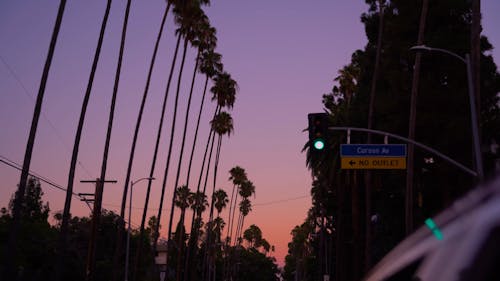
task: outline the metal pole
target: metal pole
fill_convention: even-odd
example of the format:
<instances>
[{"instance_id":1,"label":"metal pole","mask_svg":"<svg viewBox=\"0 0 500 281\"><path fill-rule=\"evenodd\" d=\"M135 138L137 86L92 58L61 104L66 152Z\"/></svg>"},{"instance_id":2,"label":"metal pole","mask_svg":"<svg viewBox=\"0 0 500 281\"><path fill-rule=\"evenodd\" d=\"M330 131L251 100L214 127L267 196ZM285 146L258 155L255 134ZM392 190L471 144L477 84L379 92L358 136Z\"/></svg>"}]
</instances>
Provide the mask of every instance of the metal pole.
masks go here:
<instances>
[{"instance_id":1,"label":"metal pole","mask_svg":"<svg viewBox=\"0 0 500 281\"><path fill-rule=\"evenodd\" d=\"M132 201L133 189L133 185L143 180L149 180L150 182L156 178L152 177L145 177L139 179L135 181L130 180L130 193L129 204L128 225L127 237L126 250L125 271L125 275L124 280L128 281L129 257L130 253L130 245L131 225L131 219Z\"/></svg>"},{"instance_id":2,"label":"metal pole","mask_svg":"<svg viewBox=\"0 0 500 281\"><path fill-rule=\"evenodd\" d=\"M125 271L125 281L128 281L128 276L129 258L130 242L131 222L131 214L132 204L133 184L134 184L131 180L130 192L129 205L128 224L127 241L126 248L126 252Z\"/></svg>"},{"instance_id":3,"label":"metal pole","mask_svg":"<svg viewBox=\"0 0 500 281\"><path fill-rule=\"evenodd\" d=\"M480 148L480 144L478 126L478 119L477 114L476 99L474 90L474 86L472 78L472 70L471 65L470 58L469 54L465 54L465 58L462 57L450 51L444 49L438 48L434 48L423 45L418 45L410 48L410 50L418 50L435 51L444 53L454 57L466 64L467 72L468 86L469 102L470 108L472 133L474 150L475 170L478 181L482 182L484 178L484 174L482 161L482 157Z\"/></svg>"},{"instance_id":4,"label":"metal pole","mask_svg":"<svg viewBox=\"0 0 500 281\"><path fill-rule=\"evenodd\" d=\"M394 134L378 130L368 129L364 128L348 127L329 127L328 130L349 130L363 132L367 132L375 134L382 135L397 139L406 142L411 143L418 147L436 155L437 156L451 164L460 169L475 177L479 177L478 176L477 172L471 169L470 169L449 157L442 153L430 147L418 142L411 139Z\"/></svg>"},{"instance_id":5,"label":"metal pole","mask_svg":"<svg viewBox=\"0 0 500 281\"><path fill-rule=\"evenodd\" d=\"M476 102L473 82L472 79L472 72L469 54L465 54L465 62L467 69L468 86L469 100L471 116L472 130L474 144L474 149L476 169L477 175L479 182L482 182L484 178L481 150L480 149L480 145L478 127L478 121L476 109Z\"/></svg>"}]
</instances>

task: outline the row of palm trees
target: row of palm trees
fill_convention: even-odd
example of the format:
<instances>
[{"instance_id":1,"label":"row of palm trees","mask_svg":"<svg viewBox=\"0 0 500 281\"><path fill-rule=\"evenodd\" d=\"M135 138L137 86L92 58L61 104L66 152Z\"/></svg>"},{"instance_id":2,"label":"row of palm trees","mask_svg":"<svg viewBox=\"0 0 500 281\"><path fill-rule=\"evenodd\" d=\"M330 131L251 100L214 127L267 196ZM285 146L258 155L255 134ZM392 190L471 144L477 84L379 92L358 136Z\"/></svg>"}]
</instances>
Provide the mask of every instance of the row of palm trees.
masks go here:
<instances>
[{"instance_id":1,"label":"row of palm trees","mask_svg":"<svg viewBox=\"0 0 500 281\"><path fill-rule=\"evenodd\" d=\"M215 190L223 136L232 134L233 122L231 115L225 110L233 107L238 86L236 82L227 71L223 70L221 55L215 52L217 42L216 31L201 6L210 4L208 0L168 0L165 8L150 64L145 86L135 127L126 174L120 211L121 225L118 229L116 250L113 257L114 279L117 280L120 274L118 266L123 255L124 218L128 187L132 171L136 145L150 85L151 79L167 17L171 9L175 20L177 41L172 60L164 96L150 172L151 179L155 173L155 169L158 158L158 151L165 114L167 101L180 47L182 41L182 55L179 67L174 103L169 146L165 169L162 179L162 188L157 218L160 223L172 154L173 143L176 133L177 113L183 74L187 51L191 45L197 52L184 121L180 150L175 177L174 191L171 202L171 210L168 225L167 239L171 241L175 206L180 207L181 213L178 225L184 226L185 211L188 206L193 206L193 218L190 233L191 240L199 236L198 232L202 214L205 209L207 182L211 165L213 165L213 178L212 199L208 225L217 224L221 230L223 226L220 214L225 204L223 190ZM59 281L67 244L67 236L75 171L80 141L95 74L98 64L112 0L108 0L102 23L98 41L76 132L71 163L69 170L67 193L63 212L58 250L59 261L54 279ZM205 99L209 81L214 85L210 88L212 99L216 105L206 146L196 189L193 193L189 192L189 181L202 113L205 105ZM195 81L198 72L205 75L205 82L190 154L185 184L179 187L180 177ZM118 89L122 56L124 49L130 1L128 1L124 19L120 52L113 93L113 100L115 100ZM107 161L107 153L113 120L114 102L111 107L101 176L97 183L101 190L104 184ZM150 180L146 192L146 196L139 234L139 246L145 238L145 221L150 198L151 184ZM51 44L52 50L57 39L57 32L61 22L65 1L61 1L58 19ZM23 172L15 202L20 204L25 186L25 173ZM23 171L29 171L29 164L34 141L30 141L28 145ZM238 223L237 231L241 229L244 217L250 210L250 203L245 201L243 210ZM159 222L154 230L152 248L156 250L160 224ZM39 96L40 104L35 109L35 116L40 115L43 90ZM36 129L29 135L34 139L38 120L34 118L32 126ZM141 259L141 247L137 248L136 261ZM41 82L44 87L48 71L47 67ZM137 265L133 273L133 279L137 280ZM49 66L52 56L50 52L47 59ZM197 239L189 245L197 247ZM217 211L217 217L213 218L214 207ZM15 235L13 239L9 244L15 245ZM211 242L209 230L207 241ZM14 221L19 219L14 213ZM185 264L189 267L189 258Z\"/></svg>"},{"instance_id":2,"label":"row of palm trees","mask_svg":"<svg viewBox=\"0 0 500 281\"><path fill-rule=\"evenodd\" d=\"M210 205L210 210L206 224L204 224L201 215L209 206L205 189L201 191L191 192L188 187L185 185L178 188L175 206L179 208L181 212L180 218L174 233L174 239L169 241L169 247L176 247L169 252L177 253L175 271L177 280L215 280L217 260L224 256L224 274L230 270L230 253L232 249L230 244L232 231L228 231L224 240L223 231L226 224L220 213L229 205L232 211L228 213L228 221L234 221L237 198L233 196L230 201L227 193L222 189L213 190ZM230 180L234 182L233 195L236 189L242 198L239 203L240 214L238 220L238 245L241 244L241 230L244 224L244 218L251 210L251 204L248 197L255 193L255 186L249 181L243 168L236 166L230 170ZM193 215L189 236L186 234L184 225L185 213L188 208L192 209ZM200 268L201 272L193 274L192 268ZM166 264L173 271L173 265Z\"/></svg>"}]
</instances>

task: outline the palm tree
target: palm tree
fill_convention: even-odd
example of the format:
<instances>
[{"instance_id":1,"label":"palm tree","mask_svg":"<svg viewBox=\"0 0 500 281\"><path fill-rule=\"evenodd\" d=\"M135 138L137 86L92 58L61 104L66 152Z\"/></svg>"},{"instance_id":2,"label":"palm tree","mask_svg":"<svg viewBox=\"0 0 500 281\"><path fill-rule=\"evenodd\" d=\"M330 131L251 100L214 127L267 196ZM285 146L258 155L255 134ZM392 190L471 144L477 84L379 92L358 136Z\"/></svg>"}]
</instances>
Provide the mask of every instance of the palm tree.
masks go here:
<instances>
[{"instance_id":1,"label":"palm tree","mask_svg":"<svg viewBox=\"0 0 500 281\"><path fill-rule=\"evenodd\" d=\"M99 58L110 9L111 5L111 1L108 1L101 26L100 33L91 69L91 71L83 101L74 143L68 178L68 182L65 201L62 218L58 246L58 257L56 263L56 268L54 272L54 280L59 280L62 269L67 241L69 220L70 220L70 215L71 201L73 193L73 189L75 170L78 156L79 146L88 104L95 74Z\"/></svg>"},{"instance_id":2,"label":"palm tree","mask_svg":"<svg viewBox=\"0 0 500 281\"><path fill-rule=\"evenodd\" d=\"M162 105L162 109L159 122L153 157L152 160L149 177L152 178L154 174L162 130L166 106L173 74L176 62L181 39L180 33L178 33L176 45L173 56L170 70L166 88ZM132 280L136 280L136 274L138 266L138 261L140 260L142 252L142 242L144 235L144 231L146 219L147 212L149 204L150 193L152 181L148 181L148 185L146 191L146 195L141 222L136 257L134 265L133 276ZM161 213L165 191L165 186L163 183L162 188L160 200L160 205L158 213L156 217L158 218L158 223L155 227L154 234L155 240L153 243L153 254L156 250L157 241L159 237L159 231L160 225ZM174 5L177 4L173 1L168 1L174 3Z\"/></svg>"},{"instance_id":3,"label":"palm tree","mask_svg":"<svg viewBox=\"0 0 500 281\"><path fill-rule=\"evenodd\" d=\"M117 66L116 71L110 108L109 113L108 125L106 137L100 176L99 181L97 184L97 189L101 189L96 192L94 204L93 219L91 237L89 248L89 255L86 273L87 280L93 280L94 276L95 258L95 249L96 245L95 240L99 223L102 200L102 192L106 178L107 162L113 122L116 100L118 89L125 44L128 19L130 10L131 0L128 0L127 3L123 25Z\"/></svg>"},{"instance_id":4,"label":"palm tree","mask_svg":"<svg viewBox=\"0 0 500 281\"><path fill-rule=\"evenodd\" d=\"M241 184L239 193L242 198L247 198L253 195L255 196L255 187L253 183L249 179Z\"/></svg>"},{"instance_id":5,"label":"palm tree","mask_svg":"<svg viewBox=\"0 0 500 281\"><path fill-rule=\"evenodd\" d=\"M212 195L215 191L216 182L217 178L217 171L222 141L222 136L227 134L229 136L233 130L233 121L231 116L226 112L220 110L221 106L219 102L219 112L214 118L211 122L211 127L214 132L218 134L218 140L216 152L216 156L214 164L214 169L213 184ZM212 223L213 217L214 203L214 196L212 199L210 210L209 219L208 224ZM210 249L211 245L211 232L208 232L207 237L207 249ZM208 252L206 250L204 262L206 266L208 262ZM207 269L210 276L210 270L211 266L209 264ZM234 103L234 94L233 96L233 100L231 104ZM216 83L217 86L217 80ZM202 267L205 268L205 266Z\"/></svg>"},{"instance_id":6,"label":"palm tree","mask_svg":"<svg viewBox=\"0 0 500 281\"><path fill-rule=\"evenodd\" d=\"M338 91L342 93L347 103L347 108L349 108L351 103L352 98L357 88L357 83L359 78L360 72L359 66L353 63L346 65L341 69L338 72L339 75L333 80L339 82L339 86Z\"/></svg>"},{"instance_id":7,"label":"palm tree","mask_svg":"<svg viewBox=\"0 0 500 281\"><path fill-rule=\"evenodd\" d=\"M242 226L243 226L242 222L241 209L241 205L243 201L248 200L248 197L255 194L255 187L253 183L251 181L247 180L240 185L239 194L242 198L242 200L240 203L240 214L238 220L236 232L236 237L237 237L241 236ZM248 201L248 203L244 203L245 205L249 203Z\"/></svg>"},{"instance_id":8,"label":"palm tree","mask_svg":"<svg viewBox=\"0 0 500 281\"><path fill-rule=\"evenodd\" d=\"M182 262L181 262L183 251L185 247L184 240L184 223L185 212L186 208L194 206L197 202L196 201L198 198L194 195L198 193L191 193L187 185L183 185L175 190L177 195L174 204L181 209L181 214L179 222L178 221L177 232L178 239L177 246L178 253L177 264L177 280L179 280L181 275L181 269ZM197 208L197 206L193 208Z\"/></svg>"},{"instance_id":9,"label":"palm tree","mask_svg":"<svg viewBox=\"0 0 500 281\"><path fill-rule=\"evenodd\" d=\"M153 176L155 167L163 123L167 100L173 73L180 44L182 34L178 29L177 34L177 40L168 80L164 98L162 107L162 111L158 128L157 137L155 147L154 154L150 171L150 177ZM163 201L165 193L166 181L170 160L172 144L169 145L169 154L164 174L160 199L160 204L157 215L158 221L160 222L162 209L163 209ZM148 207L149 197L151 186L151 180L148 185L145 204L141 224L140 238L143 237L145 219ZM174 13L178 13L178 6L186 5L184 0L168 0L168 2L175 5ZM153 243L153 252L156 252L157 241L159 237L159 228L161 223L157 223L155 231L155 240ZM140 258L141 254L141 247L139 246L136 257L135 269L137 266L137 262ZM204 4L209 4L209 0L201 0L199 1L189 1ZM175 125L175 116L173 122ZM173 137L171 133L171 140Z\"/></svg>"},{"instance_id":10,"label":"palm tree","mask_svg":"<svg viewBox=\"0 0 500 281\"><path fill-rule=\"evenodd\" d=\"M232 226L233 228L232 222L234 217L233 204L233 200L236 188L239 187L244 182L248 180L247 177L246 173L244 169L238 166L234 166L236 167L231 168L229 172L230 174L229 180L233 181L233 186L232 193L230 201L230 207L228 217L228 227L226 237L226 241L229 245L232 235ZM236 198L234 201L234 205L236 205ZM237 192L236 195L237 197Z\"/></svg>"},{"instance_id":11,"label":"palm tree","mask_svg":"<svg viewBox=\"0 0 500 281\"><path fill-rule=\"evenodd\" d=\"M214 45L206 47L209 48L202 53L199 59L199 72L206 74L206 78L202 98L198 115L197 123L194 135L186 179L186 183L188 184L191 170L194 153L198 134L199 126L204 105L205 97L209 78L211 78L222 70L221 55L213 51ZM190 237L188 249L185 266L184 268L188 268L191 261L190 262L197 238L198 226L197 228L195 222L200 221L200 219L195 219L195 217L198 212L193 210L191 227L190 230ZM202 166L196 192L200 192L200 184L204 168L207 153L212 131L210 131L202 163ZM189 271L185 270L184 280L189 280ZM213 29L213 35L215 35L215 29ZM200 216L203 212L199 212ZM216 42L213 39L212 42Z\"/></svg>"},{"instance_id":12,"label":"palm tree","mask_svg":"<svg viewBox=\"0 0 500 281\"><path fill-rule=\"evenodd\" d=\"M368 118L368 129L372 129L374 120L374 109L376 89L379 73L381 52L382 50L382 42L384 23L384 9L385 0L378 0L379 4L379 17L378 32L376 54L374 70L371 83L369 107ZM365 176L365 239L365 256L366 254L365 260L369 259L371 244L371 221L372 179L372 171L366 171ZM367 143L371 143L372 140L372 136L369 132ZM358 265L361 260L354 263ZM359 270L354 270L354 272L362 272Z\"/></svg>"},{"instance_id":13,"label":"palm tree","mask_svg":"<svg viewBox=\"0 0 500 281\"><path fill-rule=\"evenodd\" d=\"M150 82L156 59L160 41L163 31L167 16L171 6L171 1L167 1L167 5L164 12L155 44L153 53L150 64L145 87L143 94L141 103L135 127L131 149L127 168L127 172L123 190L121 207L120 212L120 225L117 229L117 243L113 260L113 280L118 280L118 271L119 258L121 254L123 245L124 219L127 195L128 193L128 186L131 174L137 140L145 105L149 91ZM151 185L149 183L148 188L148 196ZM151 173L150 178L153 176Z\"/></svg>"},{"instance_id":14,"label":"palm tree","mask_svg":"<svg viewBox=\"0 0 500 281\"><path fill-rule=\"evenodd\" d=\"M230 269L228 265L230 258L230 245L232 237L234 222L234 218L238 193L236 191L236 198L234 198L235 194L235 191L239 189L242 184L248 180L247 175L244 169L239 166L235 166L229 170L230 175L229 180L233 181L233 187L231 195L230 203L230 207L228 215L228 226L227 230L225 243L226 247L226 258L224 261L224 281L230 273Z\"/></svg>"},{"instance_id":15,"label":"palm tree","mask_svg":"<svg viewBox=\"0 0 500 281\"><path fill-rule=\"evenodd\" d=\"M224 190L220 189L216 191L215 191L213 195L214 199L214 206L217 211L217 217L220 217L220 214L222 211L227 205L227 204L229 201L227 193Z\"/></svg>"},{"instance_id":16,"label":"palm tree","mask_svg":"<svg viewBox=\"0 0 500 281\"><path fill-rule=\"evenodd\" d=\"M216 45L216 40L217 40L215 36L216 32L215 28L208 26L204 28L206 32L210 33L205 35L207 37L200 38L200 41L207 40L206 42L202 43L200 42L198 54L197 55L195 71L193 74L193 80L191 87L190 96L193 89L194 81L196 74L196 69L202 73L206 74L206 78L198 116L197 123L193 139L193 143L190 156L186 178L186 183L189 184L193 157L197 139L199 127L200 122L205 100L207 85L210 77L211 78L215 75L222 70L221 55L213 51Z\"/></svg>"},{"instance_id":17,"label":"palm tree","mask_svg":"<svg viewBox=\"0 0 500 281\"><path fill-rule=\"evenodd\" d=\"M191 193L191 197L193 197L189 200L192 202L191 207L191 209L195 212L204 212L208 206L208 203L207 196L201 192L198 191L198 192Z\"/></svg>"},{"instance_id":18,"label":"palm tree","mask_svg":"<svg viewBox=\"0 0 500 281\"><path fill-rule=\"evenodd\" d=\"M217 217L208 225L212 226L210 231L211 231L213 237L213 242L209 243L210 241L207 240L207 246L212 247L208 249L213 251L209 258L214 259L217 253L220 252L220 246L222 246L222 231L226 224L220 216L220 214L225 207L226 207L228 202L229 202L227 194L224 190L220 189L212 194L214 204L213 205L217 211ZM215 272L215 267L212 271ZM215 264L213 261L211 264Z\"/></svg>"},{"instance_id":19,"label":"palm tree","mask_svg":"<svg viewBox=\"0 0 500 281\"><path fill-rule=\"evenodd\" d=\"M214 244L219 245L221 245L221 237L223 228L225 227L225 223L223 219L219 216L212 221L212 233L213 233L215 238L214 240Z\"/></svg>"},{"instance_id":20,"label":"palm tree","mask_svg":"<svg viewBox=\"0 0 500 281\"><path fill-rule=\"evenodd\" d=\"M5 275L3 273L3 265L0 269L0 273L3 276L11 277L12 281L16 278L15 263L11 258L16 256L17 246L17 238L20 226L21 209L24 200L24 196L28 179L31 159L37 128L39 118L41 111L45 89L52 60L60 28L66 2L65 0L61 0L48 52L41 80L36 102L32 121L24 158L20 181L15 197L13 209L12 227L10 229L7 247L4 258L6 262L5 269Z\"/></svg>"},{"instance_id":21,"label":"palm tree","mask_svg":"<svg viewBox=\"0 0 500 281\"><path fill-rule=\"evenodd\" d=\"M197 57L195 61L195 65L194 72L191 84L191 87L188 99L185 117L183 134L175 181L175 186L179 183L179 179L185 143L191 102L195 79L198 66L198 60L200 52L200 46L203 39L200 37L207 34L203 29L210 29L208 19L201 9L199 7L193 9L194 11L189 10L185 12L188 16L183 17L181 28L182 26L185 30L185 48L187 47L187 41L192 41L194 46L199 46ZM173 221L174 208L171 208L169 223L169 231L171 228ZM182 72L182 68L183 64L181 64L181 70L178 83L175 107L177 106L177 102L180 86L180 76ZM183 63L185 58L186 49L184 49L183 58ZM177 194L174 192L172 199L174 201ZM186 183L186 185L189 185L189 174ZM174 109L174 118L175 120L176 107ZM182 221L180 222L183 226L184 221L182 216Z\"/></svg>"},{"instance_id":22,"label":"palm tree","mask_svg":"<svg viewBox=\"0 0 500 281\"><path fill-rule=\"evenodd\" d=\"M194 38L194 27L202 14L202 11L196 1L183 1L174 8L175 20L180 27L176 31L179 37L184 36L183 53L178 76L176 95L175 97L173 115L171 129L169 147L166 166L163 179L162 190L162 194L165 188L166 182L168 176L168 169L169 169L175 132L178 104L180 88L185 60L188 44L188 42ZM173 206L176 195L175 188L172 199L171 214L168 228L167 239L170 239L172 231L173 213L174 209ZM160 202L160 206L159 215L161 212L162 202ZM182 159L182 152L180 157ZM181 150L183 150L182 146Z\"/></svg>"},{"instance_id":23,"label":"palm tree","mask_svg":"<svg viewBox=\"0 0 500 281\"><path fill-rule=\"evenodd\" d=\"M241 242L241 231L243 228L244 223L244 219L249 213L252 209L250 200L248 198L244 198L240 203L239 205L240 207L240 214L241 222L239 218L239 223L238 242L238 246Z\"/></svg>"},{"instance_id":24,"label":"palm tree","mask_svg":"<svg viewBox=\"0 0 500 281\"><path fill-rule=\"evenodd\" d=\"M178 252L177 263L177 280L179 280L181 275L182 265L182 257L183 251L185 247L184 241L184 223L185 211L187 207L198 208L205 208L205 206L203 205L198 206L198 200L206 198L197 198L199 197L198 193L191 193L187 185L182 185L184 186L180 187L175 191L177 194L175 205L181 209L181 215L178 224L177 228L179 233L178 234L177 248Z\"/></svg>"},{"instance_id":25,"label":"palm tree","mask_svg":"<svg viewBox=\"0 0 500 281\"><path fill-rule=\"evenodd\" d=\"M185 216L185 211L188 207L192 206L195 199L195 198L190 191L188 187L189 186L184 185L177 188L176 191L177 195L175 203L174 201L175 206L181 209L181 217Z\"/></svg>"},{"instance_id":26,"label":"palm tree","mask_svg":"<svg viewBox=\"0 0 500 281\"><path fill-rule=\"evenodd\" d=\"M230 74L226 72L222 72L215 76L214 81L215 83L211 89L211 91L213 94L212 100L217 101L217 105L221 108L226 106L229 110L234 106L236 92L238 88L236 81L232 79Z\"/></svg>"}]
</instances>

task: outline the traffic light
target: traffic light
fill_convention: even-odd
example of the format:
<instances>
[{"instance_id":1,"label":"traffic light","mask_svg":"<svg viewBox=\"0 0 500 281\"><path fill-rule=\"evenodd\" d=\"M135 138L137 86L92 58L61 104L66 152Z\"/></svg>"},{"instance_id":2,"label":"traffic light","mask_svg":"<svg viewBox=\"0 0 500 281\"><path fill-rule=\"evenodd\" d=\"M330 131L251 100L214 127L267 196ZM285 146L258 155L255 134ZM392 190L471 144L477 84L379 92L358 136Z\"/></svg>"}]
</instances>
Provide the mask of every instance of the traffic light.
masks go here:
<instances>
[{"instance_id":1,"label":"traffic light","mask_svg":"<svg viewBox=\"0 0 500 281\"><path fill-rule=\"evenodd\" d=\"M309 140L310 150L311 152L316 151L322 151L325 147L326 143L326 139L328 128L328 113L309 113L308 116L308 122Z\"/></svg>"}]
</instances>

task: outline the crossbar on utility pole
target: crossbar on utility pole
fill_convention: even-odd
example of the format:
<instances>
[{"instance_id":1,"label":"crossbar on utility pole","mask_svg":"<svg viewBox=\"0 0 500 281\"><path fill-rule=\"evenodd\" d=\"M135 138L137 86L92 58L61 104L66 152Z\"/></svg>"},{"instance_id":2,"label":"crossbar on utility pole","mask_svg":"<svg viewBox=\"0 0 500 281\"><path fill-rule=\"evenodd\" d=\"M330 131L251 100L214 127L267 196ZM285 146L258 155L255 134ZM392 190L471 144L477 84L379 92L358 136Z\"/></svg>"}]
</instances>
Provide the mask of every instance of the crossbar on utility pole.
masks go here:
<instances>
[{"instance_id":1,"label":"crossbar on utility pole","mask_svg":"<svg viewBox=\"0 0 500 281\"><path fill-rule=\"evenodd\" d=\"M92 280L94 271L95 263L95 254L96 242L97 230L101 213L103 186L104 183L116 183L116 180L102 180L97 178L94 180L81 180L80 183L95 183L96 187L94 197L94 205L92 213L91 231L91 235L89 243L85 276L86 281Z\"/></svg>"}]
</instances>

